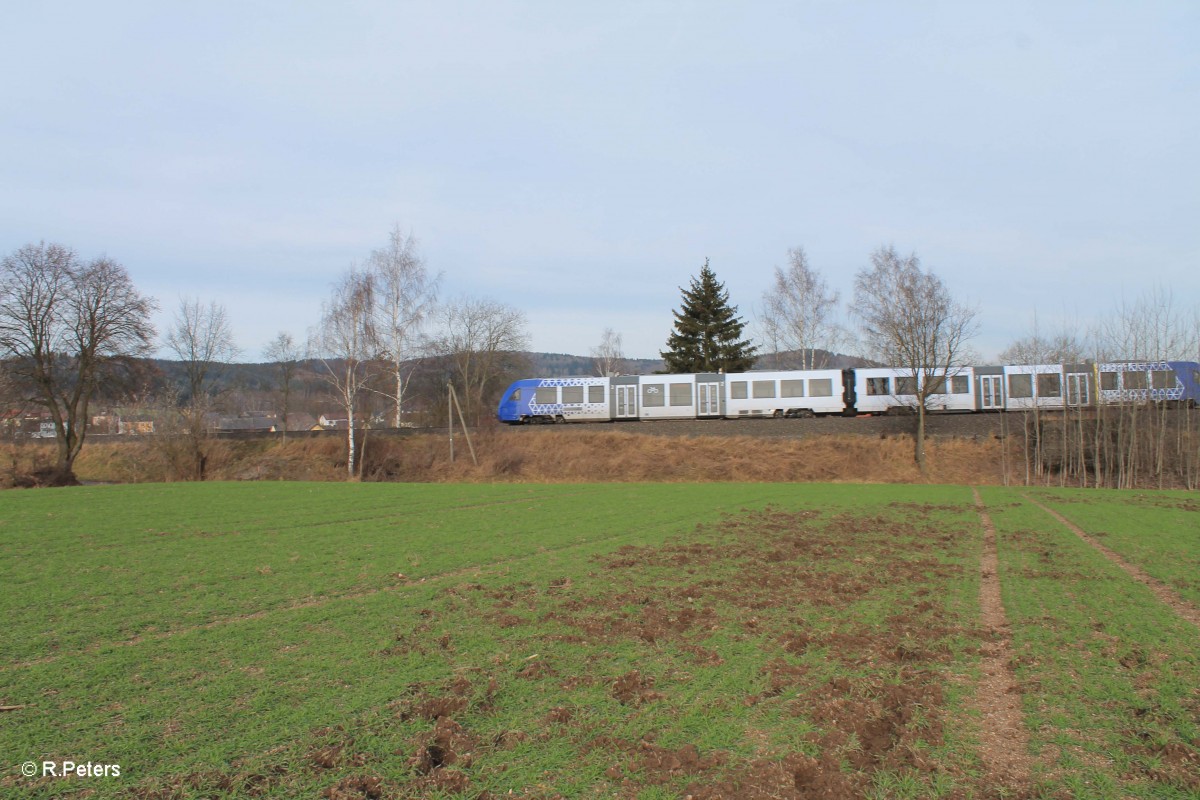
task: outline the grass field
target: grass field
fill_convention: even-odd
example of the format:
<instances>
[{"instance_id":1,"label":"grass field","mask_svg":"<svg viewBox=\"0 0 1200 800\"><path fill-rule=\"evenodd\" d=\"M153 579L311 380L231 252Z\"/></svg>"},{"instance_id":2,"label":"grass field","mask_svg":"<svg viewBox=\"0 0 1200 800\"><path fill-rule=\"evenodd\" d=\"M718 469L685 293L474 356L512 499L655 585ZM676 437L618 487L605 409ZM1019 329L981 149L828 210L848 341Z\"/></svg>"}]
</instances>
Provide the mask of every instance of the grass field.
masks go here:
<instances>
[{"instance_id":1,"label":"grass field","mask_svg":"<svg viewBox=\"0 0 1200 800\"><path fill-rule=\"evenodd\" d=\"M0 795L41 797L683 797L1200 797L1200 631L1031 500L1053 508L1195 605L1200 599L1200 509L1193 493L980 489L996 532L1001 592L1011 629L1011 670L1023 713L1028 773L997 783L983 742L990 715L977 705L982 650L996 637L979 622L983 529L970 487L783 484L408 485L262 482L95 487L0 493L0 708ZM120 766L119 776L43 777L42 762Z\"/></svg>"}]
</instances>

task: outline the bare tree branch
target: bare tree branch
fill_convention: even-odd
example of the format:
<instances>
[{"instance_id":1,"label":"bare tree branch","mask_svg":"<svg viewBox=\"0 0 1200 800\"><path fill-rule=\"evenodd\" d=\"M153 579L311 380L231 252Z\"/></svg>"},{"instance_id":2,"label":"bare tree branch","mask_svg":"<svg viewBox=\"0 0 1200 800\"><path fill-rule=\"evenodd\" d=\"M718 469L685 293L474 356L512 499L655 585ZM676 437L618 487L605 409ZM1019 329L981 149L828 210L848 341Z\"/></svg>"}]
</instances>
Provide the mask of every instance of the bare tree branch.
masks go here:
<instances>
[{"instance_id":1,"label":"bare tree branch","mask_svg":"<svg viewBox=\"0 0 1200 800\"><path fill-rule=\"evenodd\" d=\"M391 232L388 246L372 252L366 267L375 282L374 323L378 338L380 354L387 362L394 393L388 393L393 402L393 427L401 427L403 401L409 370L405 365L414 363L421 344L421 330L433 313L442 274L431 275L418 251L416 239L396 226Z\"/></svg>"},{"instance_id":2,"label":"bare tree branch","mask_svg":"<svg viewBox=\"0 0 1200 800\"><path fill-rule=\"evenodd\" d=\"M839 301L838 293L830 289L822 276L811 267L803 248L797 247L788 251L789 264L786 270L776 267L772 286L763 296L764 307L759 320L765 339L773 349L776 368L820 369L826 366L828 353L840 347L846 341L846 334L834 317Z\"/></svg>"},{"instance_id":3,"label":"bare tree branch","mask_svg":"<svg viewBox=\"0 0 1200 800\"><path fill-rule=\"evenodd\" d=\"M90 401L100 388L110 386L129 358L149 354L154 333L149 318L156 304L138 293L123 266L105 257L83 264L72 250L58 244L26 245L5 258L0 266L0 357L7 362L8 381L31 402L46 409L54 423L58 452L57 470L68 476L85 439Z\"/></svg>"},{"instance_id":4,"label":"bare tree branch","mask_svg":"<svg viewBox=\"0 0 1200 800\"><path fill-rule=\"evenodd\" d=\"M890 246L876 250L871 257L872 268L863 269L856 275L854 300L850 310L858 320L867 345L877 358L885 363L909 369L916 387L917 426L915 440L915 459L923 473L926 467L924 447L925 417L930 396L946 391L945 385L953 369L964 365L967 341L976 333L975 310L955 302L940 278L931 272L924 272L915 253L903 258Z\"/></svg>"},{"instance_id":5,"label":"bare tree branch","mask_svg":"<svg viewBox=\"0 0 1200 800\"><path fill-rule=\"evenodd\" d=\"M172 327L168 330L165 341L166 346L183 365L187 384L187 395L183 399L182 413L193 461L193 478L204 481L208 457L208 416L212 410L215 397L213 387L222 370L239 355L225 307L212 300L206 307L198 299L183 297L180 301Z\"/></svg>"},{"instance_id":6,"label":"bare tree branch","mask_svg":"<svg viewBox=\"0 0 1200 800\"><path fill-rule=\"evenodd\" d=\"M321 324L310 334L310 349L323 365L322 376L336 392L340 403L347 416L347 475L351 480L355 477L356 457L355 446L356 412L360 395L372 376L372 366L379 356L379 344L376 326L377 283L373 274L352 268L334 286L330 300L325 304Z\"/></svg>"},{"instance_id":7,"label":"bare tree branch","mask_svg":"<svg viewBox=\"0 0 1200 800\"><path fill-rule=\"evenodd\" d=\"M597 375L601 377L619 376L627 367L623 350L622 336L611 328L604 328L600 344L593 348L591 352Z\"/></svg>"},{"instance_id":8,"label":"bare tree branch","mask_svg":"<svg viewBox=\"0 0 1200 800\"><path fill-rule=\"evenodd\" d=\"M436 351L449 361L461 385L466 417L478 423L488 390L519 363L521 352L529 348L524 314L514 308L495 301L462 296L440 310L442 333L436 344Z\"/></svg>"}]
</instances>

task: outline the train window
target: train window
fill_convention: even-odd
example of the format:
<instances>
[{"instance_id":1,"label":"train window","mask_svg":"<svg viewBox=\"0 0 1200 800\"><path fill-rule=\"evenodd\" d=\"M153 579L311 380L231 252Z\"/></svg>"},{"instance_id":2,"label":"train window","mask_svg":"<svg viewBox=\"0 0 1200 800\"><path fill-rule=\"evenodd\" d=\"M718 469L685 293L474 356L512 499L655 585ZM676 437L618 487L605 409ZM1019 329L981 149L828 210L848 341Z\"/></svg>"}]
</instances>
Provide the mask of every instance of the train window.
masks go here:
<instances>
[{"instance_id":1,"label":"train window","mask_svg":"<svg viewBox=\"0 0 1200 800\"><path fill-rule=\"evenodd\" d=\"M521 400L522 393L520 388L518 388L508 397L509 401L513 402L517 402Z\"/></svg>"},{"instance_id":2,"label":"train window","mask_svg":"<svg viewBox=\"0 0 1200 800\"><path fill-rule=\"evenodd\" d=\"M868 395L875 396L890 395L890 379L886 377L878 377L876 378L867 378L866 385Z\"/></svg>"},{"instance_id":3,"label":"train window","mask_svg":"<svg viewBox=\"0 0 1200 800\"><path fill-rule=\"evenodd\" d=\"M583 403L584 390L584 386L566 386L562 388L562 402L565 404L578 404Z\"/></svg>"},{"instance_id":4,"label":"train window","mask_svg":"<svg viewBox=\"0 0 1200 800\"><path fill-rule=\"evenodd\" d=\"M558 387L538 387L535 392L535 398L534 402L538 404L556 404L558 401Z\"/></svg>"},{"instance_id":5,"label":"train window","mask_svg":"<svg viewBox=\"0 0 1200 800\"><path fill-rule=\"evenodd\" d=\"M1150 373L1153 389L1172 389L1176 388L1177 382L1174 371L1170 370L1155 370Z\"/></svg>"},{"instance_id":6,"label":"train window","mask_svg":"<svg viewBox=\"0 0 1200 800\"><path fill-rule=\"evenodd\" d=\"M605 400L605 389L603 385L590 385L588 388L588 403L603 403Z\"/></svg>"},{"instance_id":7,"label":"train window","mask_svg":"<svg viewBox=\"0 0 1200 800\"><path fill-rule=\"evenodd\" d=\"M661 407L665 405L664 384L642 384L642 403L644 407Z\"/></svg>"},{"instance_id":8,"label":"train window","mask_svg":"<svg viewBox=\"0 0 1200 800\"><path fill-rule=\"evenodd\" d=\"M1061 387L1061 375L1057 373L1042 373L1037 375L1037 393L1039 397L1061 397L1062 392Z\"/></svg>"},{"instance_id":9,"label":"train window","mask_svg":"<svg viewBox=\"0 0 1200 800\"><path fill-rule=\"evenodd\" d=\"M760 380L752 382L753 397L757 399L776 398L776 390L775 381L771 380Z\"/></svg>"},{"instance_id":10,"label":"train window","mask_svg":"<svg viewBox=\"0 0 1200 800\"><path fill-rule=\"evenodd\" d=\"M827 397L832 396L832 380L827 378L825 379L813 379L809 381L809 388L810 396L815 397Z\"/></svg>"},{"instance_id":11,"label":"train window","mask_svg":"<svg viewBox=\"0 0 1200 800\"><path fill-rule=\"evenodd\" d=\"M804 397L804 381L799 378L794 380L782 380L780 383L781 393L781 397Z\"/></svg>"},{"instance_id":12,"label":"train window","mask_svg":"<svg viewBox=\"0 0 1200 800\"><path fill-rule=\"evenodd\" d=\"M1108 391L1114 391L1118 389L1118 373L1114 371L1105 371L1100 373L1100 389Z\"/></svg>"},{"instance_id":13,"label":"train window","mask_svg":"<svg viewBox=\"0 0 1200 800\"><path fill-rule=\"evenodd\" d=\"M900 376L895 379L895 395L916 395L916 378L913 376Z\"/></svg>"},{"instance_id":14,"label":"train window","mask_svg":"<svg viewBox=\"0 0 1200 800\"><path fill-rule=\"evenodd\" d=\"M1033 396L1032 385L1032 376L1027 374L1014 374L1009 376L1009 396L1013 398L1029 398Z\"/></svg>"},{"instance_id":15,"label":"train window","mask_svg":"<svg viewBox=\"0 0 1200 800\"><path fill-rule=\"evenodd\" d=\"M688 383L672 383L670 386L670 406L690 406L692 403L692 384Z\"/></svg>"},{"instance_id":16,"label":"train window","mask_svg":"<svg viewBox=\"0 0 1200 800\"><path fill-rule=\"evenodd\" d=\"M730 383L730 399L747 399L748 395L748 387L746 381L734 381Z\"/></svg>"},{"instance_id":17,"label":"train window","mask_svg":"<svg viewBox=\"0 0 1200 800\"><path fill-rule=\"evenodd\" d=\"M945 376L931 376L926 383L927 389L926 395L941 394L945 394Z\"/></svg>"},{"instance_id":18,"label":"train window","mask_svg":"<svg viewBox=\"0 0 1200 800\"><path fill-rule=\"evenodd\" d=\"M964 375L957 375L952 377L951 382L951 394L970 394L970 384L968 376Z\"/></svg>"},{"instance_id":19,"label":"train window","mask_svg":"<svg viewBox=\"0 0 1200 800\"><path fill-rule=\"evenodd\" d=\"M1123 373L1123 377L1122 381L1124 389L1141 390L1147 388L1147 373L1139 371L1128 371Z\"/></svg>"}]
</instances>

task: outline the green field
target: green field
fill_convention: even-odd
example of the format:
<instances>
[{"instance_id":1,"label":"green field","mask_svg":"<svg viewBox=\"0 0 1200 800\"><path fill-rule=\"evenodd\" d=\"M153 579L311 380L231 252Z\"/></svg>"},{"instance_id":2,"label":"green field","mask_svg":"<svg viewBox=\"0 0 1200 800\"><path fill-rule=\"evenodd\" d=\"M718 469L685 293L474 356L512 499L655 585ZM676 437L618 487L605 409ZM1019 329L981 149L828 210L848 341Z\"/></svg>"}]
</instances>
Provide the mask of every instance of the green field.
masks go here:
<instances>
[{"instance_id":1,"label":"green field","mask_svg":"<svg viewBox=\"0 0 1200 800\"><path fill-rule=\"evenodd\" d=\"M979 743L987 717L974 703L985 631L980 626L981 523L970 487L752 484L450 485L242 483L120 486L9 492L0 495L0 707L0 795L39 797L684 797L1199 797L1200 785L1200 632L1025 496L1049 505L1194 604L1200 603L1200 507L1194 493L980 490L997 531L1001 586L1029 745L1030 775L1021 785L995 786ZM42 761L120 766L120 775L61 778L40 775Z\"/></svg>"}]
</instances>

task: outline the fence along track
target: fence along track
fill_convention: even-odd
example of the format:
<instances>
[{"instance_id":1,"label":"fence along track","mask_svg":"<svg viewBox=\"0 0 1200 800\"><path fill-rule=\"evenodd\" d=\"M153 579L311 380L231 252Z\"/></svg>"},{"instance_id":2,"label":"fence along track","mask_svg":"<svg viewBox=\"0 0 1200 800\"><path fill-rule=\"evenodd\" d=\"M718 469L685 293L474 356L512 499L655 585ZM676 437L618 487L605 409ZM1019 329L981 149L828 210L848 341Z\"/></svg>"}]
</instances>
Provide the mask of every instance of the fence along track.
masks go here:
<instances>
[{"instance_id":1,"label":"fence along track","mask_svg":"<svg viewBox=\"0 0 1200 800\"><path fill-rule=\"evenodd\" d=\"M977 488L972 487L975 505L983 527L984 536L981 569L980 599L982 624L989 635L982 645L981 677L975 700L983 722L980 733L982 749L981 755L992 785L1012 789L1027 786L1030 781L1032 760L1029 754L1029 738L1021 706L1022 698L1012 668L1011 632L1002 601L996 531Z\"/></svg>"},{"instance_id":2,"label":"fence along track","mask_svg":"<svg viewBox=\"0 0 1200 800\"><path fill-rule=\"evenodd\" d=\"M1087 544L1094 548L1112 563L1122 569L1132 578L1147 587L1162 602L1172 609L1178 615L1200 629L1200 609L1185 600L1166 584L1146 572L1103 544L1058 512L1026 494L1022 494L1023 499L1040 508L1058 521Z\"/></svg>"}]
</instances>

